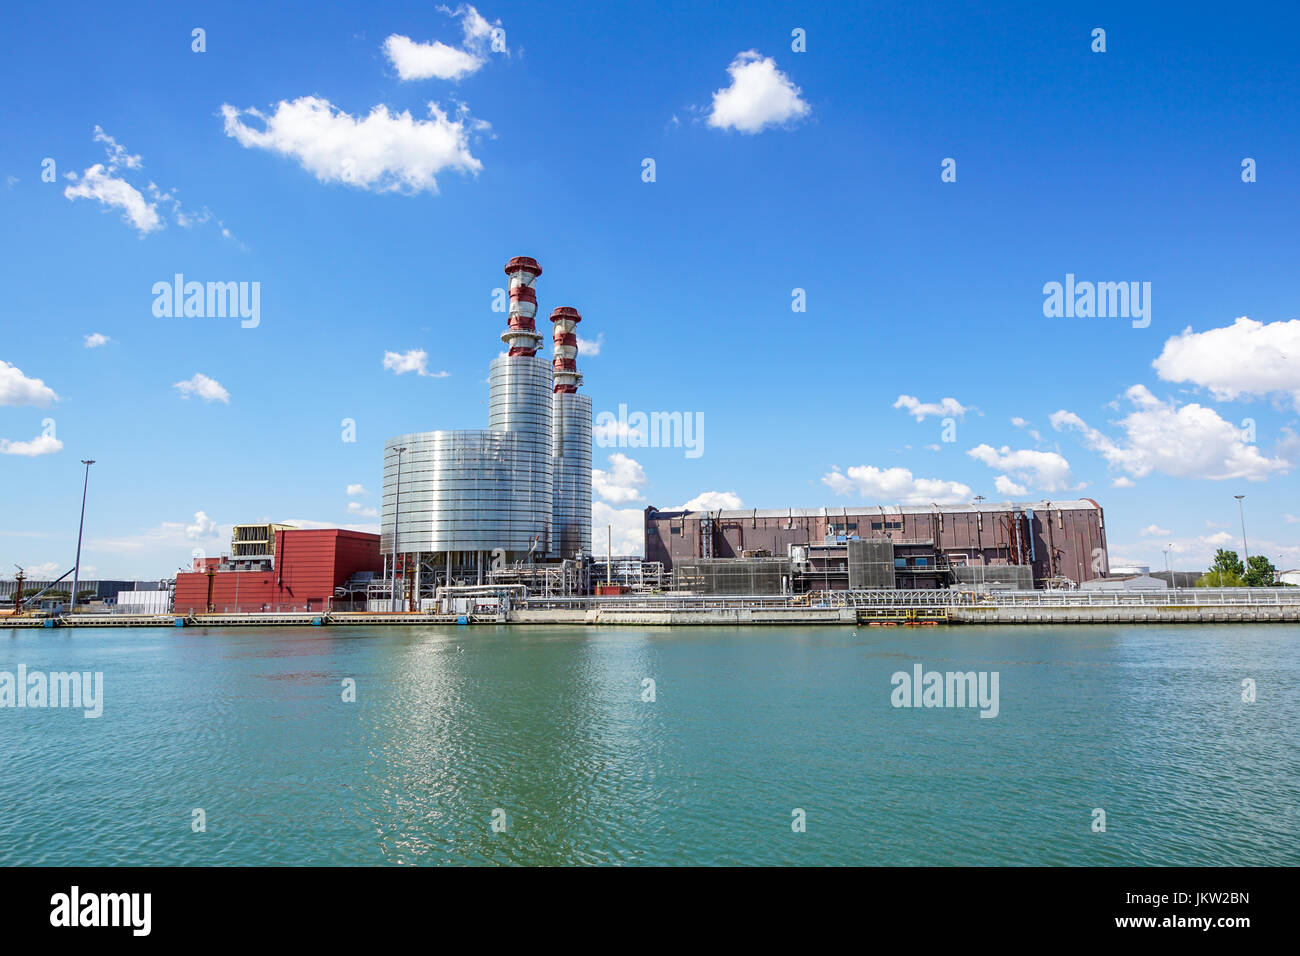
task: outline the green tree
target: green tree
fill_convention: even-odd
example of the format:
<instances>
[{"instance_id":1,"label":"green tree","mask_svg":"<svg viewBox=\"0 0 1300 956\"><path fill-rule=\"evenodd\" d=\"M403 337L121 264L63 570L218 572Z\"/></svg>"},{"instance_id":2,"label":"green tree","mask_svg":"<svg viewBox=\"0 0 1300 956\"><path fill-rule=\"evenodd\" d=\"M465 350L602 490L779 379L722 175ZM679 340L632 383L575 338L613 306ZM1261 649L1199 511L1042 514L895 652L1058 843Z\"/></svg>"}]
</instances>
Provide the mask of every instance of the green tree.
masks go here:
<instances>
[{"instance_id":1,"label":"green tree","mask_svg":"<svg viewBox=\"0 0 1300 956\"><path fill-rule=\"evenodd\" d=\"M1244 576L1247 571L1235 551L1230 550L1218 549L1212 566L1207 574L1196 581L1196 587L1238 587L1245 586Z\"/></svg>"},{"instance_id":2,"label":"green tree","mask_svg":"<svg viewBox=\"0 0 1300 956\"><path fill-rule=\"evenodd\" d=\"M1276 569L1267 558L1257 555L1249 558L1244 577L1245 585L1251 587L1269 587L1273 585Z\"/></svg>"}]
</instances>

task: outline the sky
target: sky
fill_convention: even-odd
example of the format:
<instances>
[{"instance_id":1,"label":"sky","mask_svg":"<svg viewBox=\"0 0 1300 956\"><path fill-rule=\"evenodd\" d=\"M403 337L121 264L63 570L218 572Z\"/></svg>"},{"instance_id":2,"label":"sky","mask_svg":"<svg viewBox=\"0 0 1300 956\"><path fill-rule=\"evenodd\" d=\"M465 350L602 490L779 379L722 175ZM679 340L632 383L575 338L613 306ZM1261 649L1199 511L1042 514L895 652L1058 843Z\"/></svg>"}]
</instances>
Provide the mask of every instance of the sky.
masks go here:
<instances>
[{"instance_id":1,"label":"sky","mask_svg":"<svg viewBox=\"0 0 1300 956\"><path fill-rule=\"evenodd\" d=\"M501 351L503 264L514 255L539 259L539 327L557 305L582 311L580 366L597 415L595 551L639 552L644 507L770 508L1092 498L1104 507L1111 563L1203 570L1218 547L1240 549L1242 502L1250 553L1300 568L1300 137L1295 4L1261 4L1231 16L1218 5L872 4L527 4L484 1L475 7L414 3L30 6L11 9L1 46L0 279L4 293L0 373L0 574L53 575L73 567L84 472L90 458L81 577L156 579L228 546L231 525L258 521L377 530L383 440L409 431L486 427L487 364ZM676 411L695 426L688 447L639 447L635 415ZM244 312L223 316L202 297L174 314L170 285L242 283Z\"/></svg>"}]
</instances>

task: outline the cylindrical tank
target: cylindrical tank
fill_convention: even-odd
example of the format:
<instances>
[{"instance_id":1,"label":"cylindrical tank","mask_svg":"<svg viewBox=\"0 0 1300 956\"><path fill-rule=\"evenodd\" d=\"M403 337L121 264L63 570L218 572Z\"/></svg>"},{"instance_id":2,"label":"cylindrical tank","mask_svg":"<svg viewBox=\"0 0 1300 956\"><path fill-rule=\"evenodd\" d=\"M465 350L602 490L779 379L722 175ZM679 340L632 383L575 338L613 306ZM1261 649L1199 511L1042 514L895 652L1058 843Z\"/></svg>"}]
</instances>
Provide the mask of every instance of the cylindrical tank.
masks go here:
<instances>
[{"instance_id":1,"label":"cylindrical tank","mask_svg":"<svg viewBox=\"0 0 1300 956\"><path fill-rule=\"evenodd\" d=\"M553 441L554 485L553 556L561 558L573 558L579 553L592 554L592 401L589 395L574 392L556 391L553 396L554 414Z\"/></svg>"},{"instance_id":2,"label":"cylindrical tank","mask_svg":"<svg viewBox=\"0 0 1300 956\"><path fill-rule=\"evenodd\" d=\"M394 437L386 442L384 463L381 548L386 555L393 549L393 516L397 502L397 447L405 447L402 457L398 549L400 553L488 550L505 549L509 561L521 558L531 550L542 556L548 546L552 516L553 472L549 447L544 454L529 436L502 430L460 430L415 433Z\"/></svg>"},{"instance_id":3,"label":"cylindrical tank","mask_svg":"<svg viewBox=\"0 0 1300 956\"><path fill-rule=\"evenodd\" d=\"M551 552L551 516L553 500L553 465L552 461L553 417L553 373L550 365L544 358L533 355L504 355L492 360L489 372L489 429L513 435L520 468L526 467L534 471L532 510L546 515L535 550L537 557Z\"/></svg>"}]
</instances>

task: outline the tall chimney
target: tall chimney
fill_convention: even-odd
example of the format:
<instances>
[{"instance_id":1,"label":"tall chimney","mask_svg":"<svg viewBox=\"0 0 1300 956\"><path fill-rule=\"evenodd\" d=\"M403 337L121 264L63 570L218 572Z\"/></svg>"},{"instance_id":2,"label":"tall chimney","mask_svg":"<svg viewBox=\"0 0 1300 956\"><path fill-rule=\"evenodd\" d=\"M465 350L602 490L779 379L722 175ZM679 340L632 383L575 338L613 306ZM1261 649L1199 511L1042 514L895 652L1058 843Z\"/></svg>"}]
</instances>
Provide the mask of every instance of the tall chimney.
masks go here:
<instances>
[{"instance_id":1,"label":"tall chimney","mask_svg":"<svg viewBox=\"0 0 1300 956\"><path fill-rule=\"evenodd\" d=\"M553 361L554 377L554 392L575 393L582 380L582 375L577 371L576 358L578 351L578 343L575 331L576 326L582 319L580 314L574 307L558 307L551 313L550 320L553 324L554 357Z\"/></svg>"},{"instance_id":2,"label":"tall chimney","mask_svg":"<svg viewBox=\"0 0 1300 956\"><path fill-rule=\"evenodd\" d=\"M509 277L509 288L510 306L507 330L501 334L501 339L509 346L509 356L534 356L544 337L535 329L535 317L537 306L535 284L543 269L535 259L521 256L512 258L505 267L504 271Z\"/></svg>"}]
</instances>

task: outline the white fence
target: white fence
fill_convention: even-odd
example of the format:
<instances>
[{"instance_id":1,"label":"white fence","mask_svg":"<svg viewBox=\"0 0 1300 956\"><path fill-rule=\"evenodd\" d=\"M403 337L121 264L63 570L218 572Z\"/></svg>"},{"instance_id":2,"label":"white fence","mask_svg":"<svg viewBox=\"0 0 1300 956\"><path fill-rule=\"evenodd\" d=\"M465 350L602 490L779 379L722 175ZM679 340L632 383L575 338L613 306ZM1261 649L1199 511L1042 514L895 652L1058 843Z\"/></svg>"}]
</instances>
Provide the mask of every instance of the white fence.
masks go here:
<instances>
[{"instance_id":1,"label":"white fence","mask_svg":"<svg viewBox=\"0 0 1300 956\"><path fill-rule=\"evenodd\" d=\"M1176 588L1153 590L1058 590L1031 591L950 589L814 591L804 595L643 595L619 597L529 598L527 608L562 608L623 607L630 609L671 609L805 607L916 608L985 606L1078 607L1154 606L1164 607L1251 606L1300 605L1300 588Z\"/></svg>"}]
</instances>

